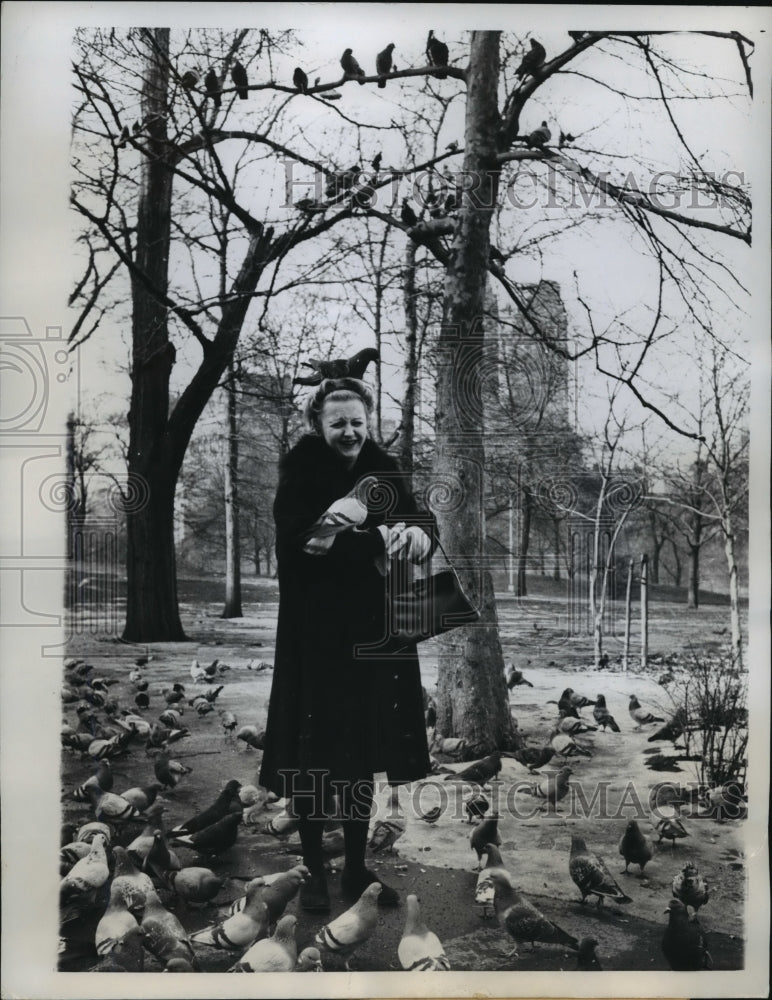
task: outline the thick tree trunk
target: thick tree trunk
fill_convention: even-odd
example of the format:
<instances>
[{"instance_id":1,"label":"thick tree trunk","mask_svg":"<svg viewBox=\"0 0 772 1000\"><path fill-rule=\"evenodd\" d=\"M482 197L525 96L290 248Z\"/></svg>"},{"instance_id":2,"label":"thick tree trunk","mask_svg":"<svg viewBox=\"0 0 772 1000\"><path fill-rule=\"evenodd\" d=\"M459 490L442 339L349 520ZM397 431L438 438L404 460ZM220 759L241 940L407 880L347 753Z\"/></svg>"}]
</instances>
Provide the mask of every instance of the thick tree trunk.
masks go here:
<instances>
[{"instance_id":1,"label":"thick tree trunk","mask_svg":"<svg viewBox=\"0 0 772 1000\"><path fill-rule=\"evenodd\" d=\"M516 592L516 596L521 597L527 596L527 581L526 574L527 562L530 540L532 505L532 497L530 492L527 488L521 492L521 521L520 544L518 556L518 562Z\"/></svg>"},{"instance_id":2,"label":"thick tree trunk","mask_svg":"<svg viewBox=\"0 0 772 1000\"><path fill-rule=\"evenodd\" d=\"M405 320L405 341L407 352L405 363L405 386L401 414L401 432L399 448L399 458L401 467L412 489L412 477L414 469L415 410L417 391L417 296L415 275L416 257L416 244L408 238L403 275L403 296Z\"/></svg>"},{"instance_id":3,"label":"thick tree trunk","mask_svg":"<svg viewBox=\"0 0 772 1000\"><path fill-rule=\"evenodd\" d=\"M170 372L174 361L174 349L168 338L167 309L135 275L132 279L132 386L129 419L130 434L128 460L129 486L126 500L127 526L127 611L123 639L130 641L177 641L185 639L178 612L173 523L173 512L176 472L172 467L167 429ZM169 29L147 29L155 41L149 50L142 96L142 112L149 135L148 141L158 154L144 158L139 195L135 262L154 288L165 293L167 287L172 187L172 174L163 158L165 154Z\"/></svg>"},{"instance_id":4,"label":"thick tree trunk","mask_svg":"<svg viewBox=\"0 0 772 1000\"><path fill-rule=\"evenodd\" d=\"M441 537L471 598L482 610L478 625L459 628L439 639L438 730L444 734L465 738L476 754L511 746L514 736L508 701L491 576L484 568L484 452L480 368L484 345L482 322L490 224L495 192L495 179L491 171L500 122L497 106L499 63L499 32L476 31L472 33L466 114L464 174L467 182L475 188L465 191L452 257L446 275L442 325L438 346L435 472L438 484L448 484L447 501L437 511Z\"/></svg>"},{"instance_id":5,"label":"thick tree trunk","mask_svg":"<svg viewBox=\"0 0 772 1000\"><path fill-rule=\"evenodd\" d=\"M224 475L226 547L226 586L225 605L221 618L225 619L243 617L241 602L241 585L239 511L239 458L238 443L237 398L234 366L231 360L230 367L230 376L225 387L226 397L228 441Z\"/></svg>"}]
</instances>

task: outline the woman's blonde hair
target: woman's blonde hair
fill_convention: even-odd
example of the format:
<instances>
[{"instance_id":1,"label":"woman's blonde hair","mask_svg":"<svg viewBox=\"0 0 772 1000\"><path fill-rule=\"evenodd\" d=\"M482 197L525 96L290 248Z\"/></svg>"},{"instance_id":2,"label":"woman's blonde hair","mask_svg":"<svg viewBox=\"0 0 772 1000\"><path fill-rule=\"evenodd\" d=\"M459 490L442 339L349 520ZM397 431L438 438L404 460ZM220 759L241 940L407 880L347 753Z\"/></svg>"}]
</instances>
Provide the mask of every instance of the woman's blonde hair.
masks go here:
<instances>
[{"instance_id":1,"label":"woman's blonde hair","mask_svg":"<svg viewBox=\"0 0 772 1000\"><path fill-rule=\"evenodd\" d=\"M371 389L361 380L346 377L342 378L323 380L314 394L310 397L305 406L304 415L308 429L313 433L321 434L321 416L325 402L329 399L336 401L358 400L364 405L369 431L371 430L370 419L374 410L374 397Z\"/></svg>"}]
</instances>

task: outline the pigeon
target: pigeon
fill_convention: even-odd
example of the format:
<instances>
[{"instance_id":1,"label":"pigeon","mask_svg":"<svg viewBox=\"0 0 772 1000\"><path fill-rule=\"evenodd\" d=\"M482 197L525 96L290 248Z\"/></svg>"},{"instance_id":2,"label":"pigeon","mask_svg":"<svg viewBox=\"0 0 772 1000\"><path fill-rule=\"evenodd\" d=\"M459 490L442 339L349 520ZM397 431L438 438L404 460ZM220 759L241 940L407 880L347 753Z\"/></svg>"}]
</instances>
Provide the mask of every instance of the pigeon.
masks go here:
<instances>
[{"instance_id":1,"label":"pigeon","mask_svg":"<svg viewBox=\"0 0 772 1000\"><path fill-rule=\"evenodd\" d=\"M144 945L164 966L171 958L182 958L198 970L198 963L187 933L177 917L164 907L154 889L147 896L140 926L144 932Z\"/></svg>"},{"instance_id":2,"label":"pigeon","mask_svg":"<svg viewBox=\"0 0 772 1000\"><path fill-rule=\"evenodd\" d=\"M555 731L571 735L577 735L583 733L597 731L597 727L587 724L576 718L569 716L563 711L561 711Z\"/></svg>"},{"instance_id":3,"label":"pigeon","mask_svg":"<svg viewBox=\"0 0 772 1000\"><path fill-rule=\"evenodd\" d=\"M558 711L563 711L568 715L573 715L573 717L578 718L578 711L573 702L573 697L574 693L573 689L569 687L564 690L557 703L551 699L547 701L547 704L558 704Z\"/></svg>"},{"instance_id":4,"label":"pigeon","mask_svg":"<svg viewBox=\"0 0 772 1000\"><path fill-rule=\"evenodd\" d=\"M389 818L376 821L369 839L368 844L373 853L379 853L384 850L393 851L393 846L405 831L405 823L403 818Z\"/></svg>"},{"instance_id":5,"label":"pigeon","mask_svg":"<svg viewBox=\"0 0 772 1000\"><path fill-rule=\"evenodd\" d=\"M180 844L192 847L200 853L211 855L219 855L231 848L236 841L238 832L238 827L242 820L242 814L240 809L238 812L230 813L223 818L213 824L193 833L184 835L173 835L173 839Z\"/></svg>"},{"instance_id":6,"label":"pigeon","mask_svg":"<svg viewBox=\"0 0 772 1000\"><path fill-rule=\"evenodd\" d=\"M488 919L488 909L494 907L495 889L492 877L493 872L501 872L509 879L509 874L504 867L502 857L497 846L490 843L485 845L486 863L479 873L475 891L475 903L482 907L482 917Z\"/></svg>"},{"instance_id":7,"label":"pigeon","mask_svg":"<svg viewBox=\"0 0 772 1000\"><path fill-rule=\"evenodd\" d=\"M568 33L570 37L571 37L575 44L579 42L587 33L586 31L569 31Z\"/></svg>"},{"instance_id":8,"label":"pigeon","mask_svg":"<svg viewBox=\"0 0 772 1000\"><path fill-rule=\"evenodd\" d=\"M162 753L156 759L154 765L154 772L157 779L165 788L174 788L178 783L181 777L192 772L192 769L188 768L177 761L169 758L168 754Z\"/></svg>"},{"instance_id":9,"label":"pigeon","mask_svg":"<svg viewBox=\"0 0 772 1000\"><path fill-rule=\"evenodd\" d=\"M166 878L167 883L181 899L188 903L207 903L214 899L225 884L224 878L216 874L207 868L199 867L187 867L180 870L169 871Z\"/></svg>"},{"instance_id":10,"label":"pigeon","mask_svg":"<svg viewBox=\"0 0 772 1000\"><path fill-rule=\"evenodd\" d=\"M295 968L298 959L295 931L297 919L294 915L285 915L278 923L272 937L260 940L253 944L237 963L227 971L231 972L292 972Z\"/></svg>"},{"instance_id":11,"label":"pigeon","mask_svg":"<svg viewBox=\"0 0 772 1000\"><path fill-rule=\"evenodd\" d=\"M657 753L650 756L645 760L645 764L649 770L660 772L683 772L682 768L678 766L679 762L690 761L702 761L702 755L668 755Z\"/></svg>"},{"instance_id":12,"label":"pigeon","mask_svg":"<svg viewBox=\"0 0 772 1000\"><path fill-rule=\"evenodd\" d=\"M310 874L309 870L304 866L297 866L278 877L262 890L262 898L267 908L270 925L275 924L282 916L286 907L296 896L300 887Z\"/></svg>"},{"instance_id":13,"label":"pigeon","mask_svg":"<svg viewBox=\"0 0 772 1000\"><path fill-rule=\"evenodd\" d=\"M418 819L423 821L430 825L436 823L442 814L443 810L442 806L438 805L429 810L425 813L418 814Z\"/></svg>"},{"instance_id":14,"label":"pigeon","mask_svg":"<svg viewBox=\"0 0 772 1000\"><path fill-rule=\"evenodd\" d=\"M604 899L610 899L619 904L627 904L633 900L623 892L609 871L603 859L598 855L589 851L583 838L572 833L569 863L569 873L582 894L581 903L584 904L588 895L597 895L597 906L601 905Z\"/></svg>"},{"instance_id":15,"label":"pigeon","mask_svg":"<svg viewBox=\"0 0 772 1000\"><path fill-rule=\"evenodd\" d=\"M309 385L319 385L323 379L353 378L361 381L369 364L379 358L378 350L374 348L365 348L348 359L323 360L313 359L302 363L314 370L314 375L306 377L297 377L293 380L293 384Z\"/></svg>"},{"instance_id":16,"label":"pigeon","mask_svg":"<svg viewBox=\"0 0 772 1000\"><path fill-rule=\"evenodd\" d=\"M123 822L139 818L139 812L132 804L121 796L111 792L105 792L96 784L90 786L87 781L87 792L97 820L107 820L114 823Z\"/></svg>"},{"instance_id":17,"label":"pigeon","mask_svg":"<svg viewBox=\"0 0 772 1000\"><path fill-rule=\"evenodd\" d=\"M672 817L662 817L657 823L655 828L659 835L658 843L661 843L663 839L670 839L674 850L676 840L685 838L689 835L680 819L674 816Z\"/></svg>"},{"instance_id":18,"label":"pigeon","mask_svg":"<svg viewBox=\"0 0 772 1000\"><path fill-rule=\"evenodd\" d=\"M169 708L159 715L159 721L165 725L173 729L178 729L182 728L182 708L181 705L179 709L173 709Z\"/></svg>"},{"instance_id":19,"label":"pigeon","mask_svg":"<svg viewBox=\"0 0 772 1000\"><path fill-rule=\"evenodd\" d=\"M288 836L297 830L300 820L285 809L270 820L265 827L265 832L275 836Z\"/></svg>"},{"instance_id":20,"label":"pigeon","mask_svg":"<svg viewBox=\"0 0 772 1000\"><path fill-rule=\"evenodd\" d=\"M542 149L551 137L551 131L548 126L546 121L543 121L539 127L530 133L526 138L526 143L529 148L537 147Z\"/></svg>"},{"instance_id":21,"label":"pigeon","mask_svg":"<svg viewBox=\"0 0 772 1000\"><path fill-rule=\"evenodd\" d=\"M630 863L638 864L640 868L640 874L643 875L644 868L653 855L653 846L651 842L641 831L636 820L632 819L628 822L619 844L619 854L625 859L625 867L622 874L629 874L628 867Z\"/></svg>"},{"instance_id":22,"label":"pigeon","mask_svg":"<svg viewBox=\"0 0 772 1000\"><path fill-rule=\"evenodd\" d=\"M418 217L413 209L409 204L407 198L403 198L401 212L401 221L410 228L415 227L418 223Z\"/></svg>"},{"instance_id":23,"label":"pigeon","mask_svg":"<svg viewBox=\"0 0 772 1000\"><path fill-rule=\"evenodd\" d=\"M483 786L493 779L501 770L502 764L500 751L495 751L490 755L473 763L461 771L445 777L445 781L454 779L477 784Z\"/></svg>"},{"instance_id":24,"label":"pigeon","mask_svg":"<svg viewBox=\"0 0 772 1000\"><path fill-rule=\"evenodd\" d=\"M648 742L665 741L671 741L675 742L683 733L687 722L685 710L679 709L675 714L673 718L648 738Z\"/></svg>"},{"instance_id":25,"label":"pigeon","mask_svg":"<svg viewBox=\"0 0 772 1000\"><path fill-rule=\"evenodd\" d=\"M103 834L99 833L93 837L88 855L77 862L60 883L60 902L66 903L83 897L103 887L109 878L109 870L106 852L106 841Z\"/></svg>"},{"instance_id":26,"label":"pigeon","mask_svg":"<svg viewBox=\"0 0 772 1000\"><path fill-rule=\"evenodd\" d=\"M323 953L334 954L344 959L346 971L351 971L349 963L355 951L365 943L375 930L378 919L378 897L381 891L381 884L376 881L368 886L354 905L320 929L316 936L315 943Z\"/></svg>"},{"instance_id":27,"label":"pigeon","mask_svg":"<svg viewBox=\"0 0 772 1000\"><path fill-rule=\"evenodd\" d=\"M494 815L484 820L471 831L470 836L470 845L477 855L478 861L478 866L476 870L480 870L482 862L481 858L486 849L486 845L491 844L497 846L501 846L501 838L498 832L499 815Z\"/></svg>"},{"instance_id":28,"label":"pigeon","mask_svg":"<svg viewBox=\"0 0 772 1000\"><path fill-rule=\"evenodd\" d=\"M494 870L491 874L495 892L495 908L498 922L513 938L516 942L530 942L532 946L536 941L567 947L574 951L578 951L578 940L564 931L556 924L549 920L528 900L520 893L513 888L511 881L505 873ZM517 957L517 946L509 955Z\"/></svg>"},{"instance_id":29,"label":"pigeon","mask_svg":"<svg viewBox=\"0 0 772 1000\"><path fill-rule=\"evenodd\" d=\"M216 74L213 69L210 69L205 76L205 86L207 94L213 101L216 109L221 107L220 85Z\"/></svg>"},{"instance_id":30,"label":"pigeon","mask_svg":"<svg viewBox=\"0 0 772 1000\"><path fill-rule=\"evenodd\" d=\"M584 937L579 942L577 960L577 971L602 971L602 967L597 957L595 950L599 942L593 937Z\"/></svg>"},{"instance_id":31,"label":"pigeon","mask_svg":"<svg viewBox=\"0 0 772 1000\"><path fill-rule=\"evenodd\" d=\"M534 785L532 793L535 797L546 799L546 809L553 807L557 812L557 803L565 797L570 790L569 777L573 772L569 767L565 766L557 772L546 774L538 784Z\"/></svg>"},{"instance_id":32,"label":"pigeon","mask_svg":"<svg viewBox=\"0 0 772 1000\"><path fill-rule=\"evenodd\" d=\"M519 66L516 71L517 78L521 80L528 75L535 76L537 70L545 63L546 52L543 46L535 39L531 37L530 42L530 51L525 54Z\"/></svg>"},{"instance_id":33,"label":"pigeon","mask_svg":"<svg viewBox=\"0 0 772 1000\"><path fill-rule=\"evenodd\" d=\"M206 681L208 674L206 669L200 665L197 659L194 659L191 665L190 671L190 675L194 683L200 683Z\"/></svg>"},{"instance_id":34,"label":"pigeon","mask_svg":"<svg viewBox=\"0 0 772 1000\"><path fill-rule=\"evenodd\" d=\"M180 82L183 88L189 90L197 86L200 81L200 72L196 69L189 69L182 74ZM146 658L142 657L136 660L137 665L141 666L147 662ZM145 662L140 663L140 659Z\"/></svg>"},{"instance_id":35,"label":"pigeon","mask_svg":"<svg viewBox=\"0 0 772 1000\"><path fill-rule=\"evenodd\" d=\"M643 708L635 695L631 695L629 705L629 713L633 721L637 723L636 728L638 731L642 725L657 722L665 722L663 718L655 716Z\"/></svg>"},{"instance_id":36,"label":"pigeon","mask_svg":"<svg viewBox=\"0 0 772 1000\"><path fill-rule=\"evenodd\" d=\"M129 929L113 946L98 965L93 967L88 971L95 972L142 972L144 968L144 956L143 943L145 934L141 927L135 922L135 926Z\"/></svg>"},{"instance_id":37,"label":"pigeon","mask_svg":"<svg viewBox=\"0 0 772 1000\"><path fill-rule=\"evenodd\" d=\"M480 794L476 794L467 799L464 804L464 809L470 825L475 818L481 819L490 807L490 803L484 795Z\"/></svg>"},{"instance_id":38,"label":"pigeon","mask_svg":"<svg viewBox=\"0 0 772 1000\"><path fill-rule=\"evenodd\" d=\"M661 944L663 955L673 971L699 971L712 968L713 964L706 937L696 917L689 918L687 909L681 900L674 898L668 902L665 912L669 914L669 922L663 936Z\"/></svg>"},{"instance_id":39,"label":"pigeon","mask_svg":"<svg viewBox=\"0 0 772 1000\"><path fill-rule=\"evenodd\" d=\"M237 779L230 779L213 803L206 808L172 829L169 834L174 837L179 834L192 834L211 826L232 812L241 812L242 805L239 796L241 784Z\"/></svg>"},{"instance_id":40,"label":"pigeon","mask_svg":"<svg viewBox=\"0 0 772 1000\"><path fill-rule=\"evenodd\" d=\"M248 76L245 67L237 59L231 70L231 78L234 85L237 89L239 99L244 100L248 99Z\"/></svg>"},{"instance_id":41,"label":"pigeon","mask_svg":"<svg viewBox=\"0 0 772 1000\"><path fill-rule=\"evenodd\" d=\"M610 727L613 732L619 733L621 730L613 716L608 711L604 695L597 695L595 705L593 709L593 717L597 724L602 727L605 733L607 727Z\"/></svg>"},{"instance_id":42,"label":"pigeon","mask_svg":"<svg viewBox=\"0 0 772 1000\"><path fill-rule=\"evenodd\" d=\"M688 862L674 878L672 885L672 894L686 906L691 906L697 912L701 906L705 905L709 899L709 890L707 884L692 862Z\"/></svg>"},{"instance_id":43,"label":"pigeon","mask_svg":"<svg viewBox=\"0 0 772 1000\"><path fill-rule=\"evenodd\" d=\"M550 745L554 751L565 758L579 756L591 757L592 755L589 750L575 742L571 736L557 732L552 735Z\"/></svg>"},{"instance_id":44,"label":"pigeon","mask_svg":"<svg viewBox=\"0 0 772 1000\"><path fill-rule=\"evenodd\" d=\"M145 893L140 890L136 890L130 893L123 892L120 887L111 886L110 896L107 908L97 924L95 935L95 945L97 953L101 956L109 954L120 940L130 931L139 926L136 915L142 913L146 900Z\"/></svg>"},{"instance_id":45,"label":"pigeon","mask_svg":"<svg viewBox=\"0 0 772 1000\"><path fill-rule=\"evenodd\" d=\"M264 876L258 876L247 883L245 894L235 900L222 910L223 916L228 916L243 911L246 905L251 891L259 887L271 886L278 882L282 882L295 872L299 877L299 881L303 881L309 877L310 871L305 865L299 864L288 870ZM261 898L265 901L264 897L261 892ZM275 905L272 899L271 906Z\"/></svg>"},{"instance_id":46,"label":"pigeon","mask_svg":"<svg viewBox=\"0 0 772 1000\"><path fill-rule=\"evenodd\" d=\"M357 78L361 86L365 81L365 74L354 57L351 48L346 48L340 60L340 64L344 72L345 77L353 78Z\"/></svg>"},{"instance_id":47,"label":"pigeon","mask_svg":"<svg viewBox=\"0 0 772 1000\"><path fill-rule=\"evenodd\" d=\"M418 897L410 893L407 897L407 912L405 926L398 947L398 957L402 968L406 971L428 972L433 971L445 971L450 969L450 964L439 937L428 928L421 915Z\"/></svg>"},{"instance_id":48,"label":"pigeon","mask_svg":"<svg viewBox=\"0 0 772 1000\"><path fill-rule=\"evenodd\" d=\"M85 802L89 800L89 794L88 789L95 785L105 791L110 791L113 786L113 777L109 761L103 759L100 763L96 773L92 775L82 784L73 791L73 798L77 801Z\"/></svg>"},{"instance_id":49,"label":"pigeon","mask_svg":"<svg viewBox=\"0 0 772 1000\"><path fill-rule=\"evenodd\" d=\"M308 77L302 68L298 67L294 70L293 77L293 84L301 93L306 94L308 91Z\"/></svg>"},{"instance_id":50,"label":"pigeon","mask_svg":"<svg viewBox=\"0 0 772 1000\"><path fill-rule=\"evenodd\" d=\"M449 59L449 51L448 47L445 43L434 37L434 31L429 30L426 46L426 53L428 64L437 67L447 67ZM443 79L447 78L447 72L438 71L434 74L438 79Z\"/></svg>"},{"instance_id":51,"label":"pigeon","mask_svg":"<svg viewBox=\"0 0 772 1000\"><path fill-rule=\"evenodd\" d=\"M376 59L376 71L379 76L378 88L384 89L386 85L386 80L384 77L390 73L392 69L392 52L395 47L395 43L390 43L385 49L377 54Z\"/></svg>"},{"instance_id":52,"label":"pigeon","mask_svg":"<svg viewBox=\"0 0 772 1000\"><path fill-rule=\"evenodd\" d=\"M320 951L315 947L308 947L303 949L298 957L295 969L296 972L319 972L323 971Z\"/></svg>"},{"instance_id":53,"label":"pigeon","mask_svg":"<svg viewBox=\"0 0 772 1000\"><path fill-rule=\"evenodd\" d=\"M166 838L161 830L156 830L148 850L142 862L141 871L153 875L160 880L164 878L167 872L181 870L181 864L176 854L170 850L166 842Z\"/></svg>"},{"instance_id":54,"label":"pigeon","mask_svg":"<svg viewBox=\"0 0 772 1000\"><path fill-rule=\"evenodd\" d=\"M204 928L191 935L192 942L213 947L220 950L240 951L267 935L270 921L267 906L262 896L262 887L254 884L247 893L243 909L226 917L217 923Z\"/></svg>"},{"instance_id":55,"label":"pigeon","mask_svg":"<svg viewBox=\"0 0 772 1000\"><path fill-rule=\"evenodd\" d=\"M371 163L372 168L376 174L380 171L381 167L382 159L382 153L379 151L373 159Z\"/></svg>"},{"instance_id":56,"label":"pigeon","mask_svg":"<svg viewBox=\"0 0 772 1000\"><path fill-rule=\"evenodd\" d=\"M139 787L132 787L121 793L121 797L132 805L138 812L145 812L149 807L153 805L159 792L161 791L163 786L158 782L153 782L151 784Z\"/></svg>"},{"instance_id":57,"label":"pigeon","mask_svg":"<svg viewBox=\"0 0 772 1000\"><path fill-rule=\"evenodd\" d=\"M210 687L204 692L203 696L210 704L214 704L222 690L224 690L224 685L220 685L216 688Z\"/></svg>"},{"instance_id":58,"label":"pigeon","mask_svg":"<svg viewBox=\"0 0 772 1000\"><path fill-rule=\"evenodd\" d=\"M524 678L523 673L515 668L514 665L510 664L510 670L507 679L507 686L510 691L516 686L525 685L532 687L534 686L531 682Z\"/></svg>"},{"instance_id":59,"label":"pigeon","mask_svg":"<svg viewBox=\"0 0 772 1000\"><path fill-rule=\"evenodd\" d=\"M154 891L152 879L145 873L140 872L134 864L126 848L117 845L113 851L114 867L111 890L120 891L128 904L136 894L141 893L145 895Z\"/></svg>"},{"instance_id":60,"label":"pigeon","mask_svg":"<svg viewBox=\"0 0 772 1000\"><path fill-rule=\"evenodd\" d=\"M547 745L538 748L532 747L524 747L512 752L512 757L533 773L550 762L554 756L556 752L552 746Z\"/></svg>"}]
</instances>

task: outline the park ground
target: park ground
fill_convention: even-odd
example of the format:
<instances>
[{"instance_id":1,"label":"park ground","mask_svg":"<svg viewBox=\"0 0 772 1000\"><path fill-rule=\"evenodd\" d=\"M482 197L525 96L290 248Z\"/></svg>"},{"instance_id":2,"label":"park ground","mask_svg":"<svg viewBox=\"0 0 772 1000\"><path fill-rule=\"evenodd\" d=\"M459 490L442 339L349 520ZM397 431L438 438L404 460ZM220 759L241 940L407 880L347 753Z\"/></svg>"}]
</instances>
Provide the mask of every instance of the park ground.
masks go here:
<instances>
[{"instance_id":1,"label":"park ground","mask_svg":"<svg viewBox=\"0 0 772 1000\"><path fill-rule=\"evenodd\" d=\"M554 815L536 811L536 801L522 789L538 780L510 758L489 793L498 803L502 857L515 883L545 914L577 937L594 936L604 970L667 970L660 946L672 881L687 859L693 860L710 886L710 901L699 914L718 971L744 967L744 908L747 886L743 820L701 817L684 810L687 840L658 845L643 877L622 875L618 844L628 818L635 818L654 839L648 797L651 786L662 779L687 784L696 780L695 771L657 775L644 766L650 726L636 732L627 708L630 693L658 715L667 715L673 704L659 680L672 653L721 651L728 611L718 600L694 612L670 601L653 601L650 608L650 663L642 670L637 650L627 673L621 668L619 639L608 640L609 668L594 668L590 637L561 637L561 601L547 597L520 600L503 593L497 601L503 656L522 670L534 687L518 686L510 694L511 710L524 737L539 745L557 715L554 702L568 685L591 698L602 693L622 732L591 732L581 737L593 757L571 762L573 791ZM407 827L391 853L370 856L367 864L404 895L417 893L426 922L442 939L453 971L574 970L575 956L556 947L520 948L519 958L505 958L513 942L475 903L476 863L461 802L472 789L440 777L400 789L400 805ZM132 708L134 692L128 678L137 656L147 654L151 701L146 717L152 720L166 707L159 690L179 680L195 695L189 669L194 658L204 665L216 659L229 667L216 682L224 685L216 707L236 713L239 725L264 726L272 672L257 665L273 663L278 593L275 581L262 578L244 583L243 618L222 620L221 583L202 579L180 581L181 611L187 642L135 646L89 632L71 639L69 653L94 665L94 675L118 679L110 693ZM225 733L217 711L198 719L190 708L183 718L192 735L174 746L174 756L194 770L177 787L164 793L168 827L210 803L229 777L254 785L261 755ZM228 878L215 904L201 911L166 897L189 932L211 923L216 906L243 893L244 879L289 868L300 858L297 835L281 839L264 832L265 825L282 807L270 804L258 825L242 825L236 845L210 865L184 847L177 850L183 865L205 863ZM571 831L577 831L606 862L633 903L580 906L580 894L567 873ZM397 948L404 924L404 907L380 911L377 931L351 962L356 971L399 971ZM71 790L93 772L93 764L85 755L64 749L62 759L62 820L85 823L91 808L72 799ZM338 893L341 857L330 857L332 913L326 918L305 914L294 901L299 948L311 944L318 928L346 908ZM113 763L116 791L152 780L152 760L142 748ZM437 648L430 641L420 646L422 680L430 694L437 681ZM202 947L200 959L204 971L224 971L234 958ZM93 964L84 928L85 952L68 969L85 970ZM432 826L417 817L437 803L444 811ZM374 822L388 811L386 787L377 795ZM606 789L606 804L586 809L600 783ZM63 706L65 721L73 722L73 705ZM462 764L439 756L448 767L460 769ZM127 843L139 830L135 827L121 836ZM591 708L581 712L591 722Z\"/></svg>"}]
</instances>

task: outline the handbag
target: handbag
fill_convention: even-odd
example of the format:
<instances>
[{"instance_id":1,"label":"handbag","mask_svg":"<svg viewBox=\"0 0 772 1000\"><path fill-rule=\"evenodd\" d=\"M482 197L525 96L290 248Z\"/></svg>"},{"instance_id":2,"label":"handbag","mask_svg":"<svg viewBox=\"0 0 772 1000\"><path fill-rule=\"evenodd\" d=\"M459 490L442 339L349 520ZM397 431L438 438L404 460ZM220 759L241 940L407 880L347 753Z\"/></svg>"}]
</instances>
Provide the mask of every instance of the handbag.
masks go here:
<instances>
[{"instance_id":1,"label":"handbag","mask_svg":"<svg viewBox=\"0 0 772 1000\"><path fill-rule=\"evenodd\" d=\"M467 596L447 554L438 538L438 546L447 560L449 568L415 582L406 590L389 596L387 605L386 636L379 642L367 647L358 646L357 652L367 655L388 655L400 652L409 646L447 632L458 627L479 621L480 613Z\"/></svg>"}]
</instances>

